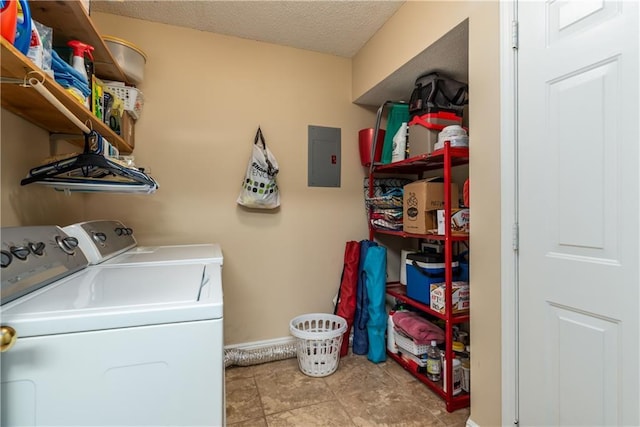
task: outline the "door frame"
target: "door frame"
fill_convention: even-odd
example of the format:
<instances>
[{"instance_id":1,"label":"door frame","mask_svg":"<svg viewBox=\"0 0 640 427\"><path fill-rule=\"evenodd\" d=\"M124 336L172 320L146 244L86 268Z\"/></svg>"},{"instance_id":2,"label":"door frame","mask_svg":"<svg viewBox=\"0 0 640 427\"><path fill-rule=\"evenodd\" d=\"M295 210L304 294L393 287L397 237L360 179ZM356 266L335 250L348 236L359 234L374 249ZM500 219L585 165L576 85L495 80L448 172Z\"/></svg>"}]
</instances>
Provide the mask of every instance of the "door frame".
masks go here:
<instances>
[{"instance_id":1,"label":"door frame","mask_svg":"<svg viewBox=\"0 0 640 427\"><path fill-rule=\"evenodd\" d=\"M516 425L518 418L518 344L518 298L517 251L513 249L517 242L517 225L518 221L517 198L518 161L517 142L517 50L513 48L514 38L514 25L517 15L517 0L500 2L500 68L501 72L500 83L500 125L501 135L500 139L501 187L501 315L502 399L502 422L503 426Z\"/></svg>"},{"instance_id":2,"label":"door frame","mask_svg":"<svg viewBox=\"0 0 640 427\"><path fill-rule=\"evenodd\" d=\"M518 252L514 248L514 242L517 242L518 202L518 89L517 85L518 71L518 51L512 47L514 28L512 23L517 22L518 12L518 0L505 0L500 2L500 124L501 217L501 324L502 328L501 343L502 368L501 373L502 398L501 402L502 426L516 426L519 419L518 387L519 382L518 349L519 345L518 328ZM640 6L636 12L640 21Z\"/></svg>"}]
</instances>

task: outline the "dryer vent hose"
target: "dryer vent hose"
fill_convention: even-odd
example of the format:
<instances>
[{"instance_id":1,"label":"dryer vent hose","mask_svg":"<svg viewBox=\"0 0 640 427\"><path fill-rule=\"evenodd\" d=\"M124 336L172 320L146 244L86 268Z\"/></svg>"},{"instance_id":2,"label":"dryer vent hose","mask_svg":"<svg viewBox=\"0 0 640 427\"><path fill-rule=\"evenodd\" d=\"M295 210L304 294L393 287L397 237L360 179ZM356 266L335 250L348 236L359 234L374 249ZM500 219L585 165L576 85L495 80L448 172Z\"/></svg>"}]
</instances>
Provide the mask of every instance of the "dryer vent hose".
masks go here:
<instances>
[{"instance_id":1,"label":"dryer vent hose","mask_svg":"<svg viewBox=\"0 0 640 427\"><path fill-rule=\"evenodd\" d=\"M297 348L295 342L253 349L240 349L234 348L225 350L224 359L225 368L232 366L248 366L292 358L297 356Z\"/></svg>"}]
</instances>

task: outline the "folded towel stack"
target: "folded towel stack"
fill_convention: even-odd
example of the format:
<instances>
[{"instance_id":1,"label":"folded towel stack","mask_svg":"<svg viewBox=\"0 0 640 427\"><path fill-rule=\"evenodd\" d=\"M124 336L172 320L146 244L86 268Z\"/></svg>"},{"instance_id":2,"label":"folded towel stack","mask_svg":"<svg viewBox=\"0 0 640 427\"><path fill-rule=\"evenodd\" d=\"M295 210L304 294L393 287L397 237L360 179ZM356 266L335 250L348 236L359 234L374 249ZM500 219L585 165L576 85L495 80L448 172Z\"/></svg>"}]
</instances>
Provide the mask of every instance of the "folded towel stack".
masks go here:
<instances>
[{"instance_id":1,"label":"folded towel stack","mask_svg":"<svg viewBox=\"0 0 640 427\"><path fill-rule=\"evenodd\" d=\"M91 91L86 78L69 64L60 58L58 54L53 49L52 54L52 68L54 72L54 78L59 84L65 88L73 88L77 90L86 98L90 95Z\"/></svg>"},{"instance_id":2,"label":"folded towel stack","mask_svg":"<svg viewBox=\"0 0 640 427\"><path fill-rule=\"evenodd\" d=\"M402 333L408 337L413 339L417 345L429 344L433 339L439 344L445 341L445 333L441 328L415 313L408 311L398 311L393 314L393 322L395 329Z\"/></svg>"}]
</instances>

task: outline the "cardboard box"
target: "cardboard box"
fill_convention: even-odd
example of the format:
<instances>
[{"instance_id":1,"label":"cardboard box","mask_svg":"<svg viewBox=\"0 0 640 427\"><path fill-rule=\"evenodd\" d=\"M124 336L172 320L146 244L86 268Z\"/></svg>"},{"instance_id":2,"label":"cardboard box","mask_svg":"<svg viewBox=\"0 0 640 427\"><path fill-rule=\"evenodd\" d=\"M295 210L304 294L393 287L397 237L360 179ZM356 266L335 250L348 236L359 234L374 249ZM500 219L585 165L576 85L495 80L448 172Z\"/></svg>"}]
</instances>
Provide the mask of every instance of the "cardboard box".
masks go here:
<instances>
[{"instance_id":1,"label":"cardboard box","mask_svg":"<svg viewBox=\"0 0 640 427\"><path fill-rule=\"evenodd\" d=\"M122 115L120 132L121 137L130 145L132 149L135 147L135 120L129 111L124 111L124 114Z\"/></svg>"},{"instance_id":2,"label":"cardboard box","mask_svg":"<svg viewBox=\"0 0 640 427\"><path fill-rule=\"evenodd\" d=\"M435 221L435 216L429 213L444 208L444 184L441 182L432 182L438 177L411 182L403 187L403 231L418 234L425 234L436 229L438 224ZM458 189L457 184L451 183L451 206L458 206Z\"/></svg>"},{"instance_id":3,"label":"cardboard box","mask_svg":"<svg viewBox=\"0 0 640 427\"><path fill-rule=\"evenodd\" d=\"M451 234L468 234L469 232L470 218L469 209L452 209L451 220ZM445 234L445 222L444 215L445 211L443 209L437 211L437 232L440 236Z\"/></svg>"},{"instance_id":4,"label":"cardboard box","mask_svg":"<svg viewBox=\"0 0 640 427\"><path fill-rule=\"evenodd\" d=\"M452 309L453 313L459 313L468 311L470 306L469 295L469 286L467 282L455 281L452 284ZM430 308L435 311L446 314L446 305L445 301L446 289L445 283L432 283L430 289Z\"/></svg>"},{"instance_id":5,"label":"cardboard box","mask_svg":"<svg viewBox=\"0 0 640 427\"><path fill-rule=\"evenodd\" d=\"M408 157L413 157L422 154L429 154L434 151L434 147L437 141L439 130L430 129L419 124L413 124L408 126L408 137L407 141L408 145Z\"/></svg>"}]
</instances>

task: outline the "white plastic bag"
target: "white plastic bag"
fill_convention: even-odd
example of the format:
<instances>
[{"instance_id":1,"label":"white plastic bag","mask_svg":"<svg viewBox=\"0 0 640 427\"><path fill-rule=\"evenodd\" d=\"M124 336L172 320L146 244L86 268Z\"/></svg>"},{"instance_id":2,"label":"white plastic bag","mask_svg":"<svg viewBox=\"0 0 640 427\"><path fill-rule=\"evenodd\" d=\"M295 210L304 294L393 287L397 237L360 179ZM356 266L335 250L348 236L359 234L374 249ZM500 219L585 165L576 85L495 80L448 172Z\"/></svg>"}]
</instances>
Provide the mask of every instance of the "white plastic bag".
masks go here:
<instances>
[{"instance_id":1,"label":"white plastic bag","mask_svg":"<svg viewBox=\"0 0 640 427\"><path fill-rule=\"evenodd\" d=\"M252 155L247 168L240 193L237 199L237 203L248 208L269 209L274 209L280 205L280 196L278 187L276 181L276 176L279 171L277 161L267 146L260 128L258 128L254 141Z\"/></svg>"}]
</instances>

